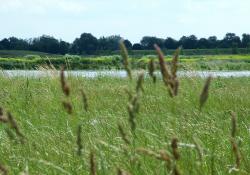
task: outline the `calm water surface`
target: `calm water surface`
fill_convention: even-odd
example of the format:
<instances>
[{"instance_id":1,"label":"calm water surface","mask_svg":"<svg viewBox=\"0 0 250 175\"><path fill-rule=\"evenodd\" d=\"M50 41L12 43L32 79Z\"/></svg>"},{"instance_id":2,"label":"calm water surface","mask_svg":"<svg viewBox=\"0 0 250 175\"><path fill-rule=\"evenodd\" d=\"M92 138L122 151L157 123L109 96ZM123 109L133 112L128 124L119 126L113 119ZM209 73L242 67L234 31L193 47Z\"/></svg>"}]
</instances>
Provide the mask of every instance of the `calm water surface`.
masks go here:
<instances>
[{"instance_id":1,"label":"calm water surface","mask_svg":"<svg viewBox=\"0 0 250 175\"><path fill-rule=\"evenodd\" d=\"M178 74L182 77L206 77L212 75L210 76L217 77L250 77L250 71L179 71ZM109 77L119 77L121 78L126 77L126 72L123 70L103 70L101 71L97 70L79 70L75 71L65 71L66 75L74 76L79 77L92 78L104 76ZM59 75L59 71L47 71L41 70L43 71L37 70L2 70L0 73L1 76L10 77L42 77L55 76ZM160 72L157 72L157 75L160 75ZM138 73L138 70L133 73Z\"/></svg>"}]
</instances>

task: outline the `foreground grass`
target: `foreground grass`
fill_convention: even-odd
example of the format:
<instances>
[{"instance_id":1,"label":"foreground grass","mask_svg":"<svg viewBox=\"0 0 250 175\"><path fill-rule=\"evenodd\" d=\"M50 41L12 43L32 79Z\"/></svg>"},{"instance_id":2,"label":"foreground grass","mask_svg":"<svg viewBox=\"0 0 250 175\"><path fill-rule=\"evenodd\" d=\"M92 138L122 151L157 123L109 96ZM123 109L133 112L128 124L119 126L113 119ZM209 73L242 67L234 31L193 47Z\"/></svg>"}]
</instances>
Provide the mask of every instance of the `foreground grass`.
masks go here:
<instances>
[{"instance_id":1,"label":"foreground grass","mask_svg":"<svg viewBox=\"0 0 250 175\"><path fill-rule=\"evenodd\" d=\"M173 137L178 138L179 144L180 159L177 164L181 174L228 174L235 162L230 140L230 132L231 124L230 111L234 111L238 117L238 126L237 137L242 156L240 171L234 172L240 174L248 174L250 169L250 138L249 126L250 122L250 78L242 78L214 79L211 85L209 98L202 112L198 108L199 95L203 86L204 80L196 78L184 78L180 80L180 95L174 98L170 98L167 91L162 82L158 80L157 84L153 84L150 79L146 79L144 85L144 92L140 100L140 111L136 118L136 125L135 136L131 133L127 111L128 97L124 90L126 88L135 91L136 82L125 79L100 77L95 79L86 79L69 77L68 82L71 88L70 99L73 105L73 115L67 114L62 106L62 102L65 98L61 89L59 78L39 78L35 79L27 78L8 78L0 77L0 106L13 114L26 138L26 142L22 144L9 138L5 131L8 126L0 123L0 163L6 167L12 175L27 170L31 174L88 174L90 169L89 160L90 151L95 153L98 174L115 174L118 167L127 171L134 175L151 174L170 174L163 162L152 157L135 152L135 148L141 147L156 151L163 149L171 154L170 142ZM81 156L77 156L77 129L79 124L83 127L81 136L83 147ZM122 125L132 144L127 146L120 136L117 125L118 121ZM88 95L89 109L88 113L84 110L80 91L82 87ZM201 161L199 155L194 146L194 139L204 151Z\"/></svg>"}]
</instances>

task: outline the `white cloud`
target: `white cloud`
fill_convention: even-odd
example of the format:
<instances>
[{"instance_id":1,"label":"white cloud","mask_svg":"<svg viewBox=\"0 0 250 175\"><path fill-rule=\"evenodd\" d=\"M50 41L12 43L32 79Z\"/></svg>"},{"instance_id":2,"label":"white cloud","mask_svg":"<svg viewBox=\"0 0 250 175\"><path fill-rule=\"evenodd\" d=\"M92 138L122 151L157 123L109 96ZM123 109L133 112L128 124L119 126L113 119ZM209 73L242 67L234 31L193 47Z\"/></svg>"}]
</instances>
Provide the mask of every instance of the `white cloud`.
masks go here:
<instances>
[{"instance_id":1,"label":"white cloud","mask_svg":"<svg viewBox=\"0 0 250 175\"><path fill-rule=\"evenodd\" d=\"M77 13L81 13L87 10L87 3L84 3L84 1L78 0L0 0L0 10L5 13L16 12L18 11L22 13L26 13L31 14L29 13L36 14L44 14L50 11L54 10L56 12L54 13L60 12Z\"/></svg>"}]
</instances>

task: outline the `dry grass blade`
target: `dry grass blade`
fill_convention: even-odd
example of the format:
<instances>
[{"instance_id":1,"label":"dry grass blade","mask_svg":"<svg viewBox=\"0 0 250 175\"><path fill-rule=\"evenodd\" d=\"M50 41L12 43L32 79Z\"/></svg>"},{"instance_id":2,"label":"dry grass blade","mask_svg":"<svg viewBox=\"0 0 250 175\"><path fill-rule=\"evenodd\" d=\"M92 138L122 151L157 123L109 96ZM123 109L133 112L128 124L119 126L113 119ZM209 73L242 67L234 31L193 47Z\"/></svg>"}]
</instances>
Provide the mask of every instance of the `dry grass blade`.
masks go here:
<instances>
[{"instance_id":1,"label":"dry grass blade","mask_svg":"<svg viewBox=\"0 0 250 175\"><path fill-rule=\"evenodd\" d=\"M174 151L172 153L175 160L179 160L180 156L178 150L178 139L177 138L173 138L171 142L172 151Z\"/></svg>"},{"instance_id":2,"label":"dry grass blade","mask_svg":"<svg viewBox=\"0 0 250 175\"><path fill-rule=\"evenodd\" d=\"M96 175L97 174L96 169L96 167L95 156L93 152L91 152L90 155L90 175Z\"/></svg>"},{"instance_id":3,"label":"dry grass blade","mask_svg":"<svg viewBox=\"0 0 250 175\"><path fill-rule=\"evenodd\" d=\"M143 86L144 76L144 72L143 71L139 73L139 76L137 81L136 90L137 94L140 90L143 92L144 92Z\"/></svg>"},{"instance_id":4,"label":"dry grass blade","mask_svg":"<svg viewBox=\"0 0 250 175\"><path fill-rule=\"evenodd\" d=\"M168 162L169 164L171 161L171 159L169 155L167 155L167 153L162 150L160 150L160 153L155 152L151 150L143 148L138 148L137 147L136 152L152 157L154 157L156 159Z\"/></svg>"},{"instance_id":5,"label":"dry grass blade","mask_svg":"<svg viewBox=\"0 0 250 175\"><path fill-rule=\"evenodd\" d=\"M121 136L123 140L126 144L130 144L130 142L122 126L120 125L122 124L118 124L118 129Z\"/></svg>"},{"instance_id":6,"label":"dry grass blade","mask_svg":"<svg viewBox=\"0 0 250 175\"><path fill-rule=\"evenodd\" d=\"M80 157L81 156L83 145L82 146L82 141L81 137L82 129L81 125L78 126L77 135L77 144L78 148L77 153Z\"/></svg>"},{"instance_id":7,"label":"dry grass blade","mask_svg":"<svg viewBox=\"0 0 250 175\"><path fill-rule=\"evenodd\" d=\"M149 63L148 61L148 72L150 76L153 80L154 83L156 83L156 77L155 72L154 74L156 67L155 69L155 64L153 59L150 59Z\"/></svg>"},{"instance_id":8,"label":"dry grass blade","mask_svg":"<svg viewBox=\"0 0 250 175\"><path fill-rule=\"evenodd\" d=\"M120 47L121 53L123 60L124 67L126 71L128 76L130 79L131 81L132 79L132 75L129 63L128 52L124 43L122 39L120 42Z\"/></svg>"},{"instance_id":9,"label":"dry grass blade","mask_svg":"<svg viewBox=\"0 0 250 175\"><path fill-rule=\"evenodd\" d=\"M84 106L85 111L88 111L89 106L88 103L88 99L86 94L84 90L82 89L81 88L81 93Z\"/></svg>"},{"instance_id":10,"label":"dry grass blade","mask_svg":"<svg viewBox=\"0 0 250 175\"><path fill-rule=\"evenodd\" d=\"M0 174L5 175L9 174L8 173L8 171L6 167L1 164L0 165ZM1 172L2 172L2 173L1 174Z\"/></svg>"},{"instance_id":11,"label":"dry grass blade","mask_svg":"<svg viewBox=\"0 0 250 175\"><path fill-rule=\"evenodd\" d=\"M212 78L213 77L209 76L206 81L202 91L200 95L200 110L201 110L208 98L209 92L209 88Z\"/></svg>"},{"instance_id":12,"label":"dry grass blade","mask_svg":"<svg viewBox=\"0 0 250 175\"><path fill-rule=\"evenodd\" d=\"M8 122L9 120L10 125L15 131L17 136L19 136L22 143L24 142L24 138L25 138L23 134L21 132L15 120L10 112L7 112Z\"/></svg>"}]
</instances>

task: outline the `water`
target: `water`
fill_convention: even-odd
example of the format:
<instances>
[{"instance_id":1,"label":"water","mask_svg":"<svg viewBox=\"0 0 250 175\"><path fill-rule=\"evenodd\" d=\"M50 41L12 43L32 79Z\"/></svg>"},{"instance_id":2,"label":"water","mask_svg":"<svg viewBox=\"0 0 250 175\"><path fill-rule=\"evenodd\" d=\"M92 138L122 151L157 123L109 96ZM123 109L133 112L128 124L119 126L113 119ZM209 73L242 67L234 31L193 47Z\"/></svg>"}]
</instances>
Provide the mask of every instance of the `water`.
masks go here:
<instances>
[{"instance_id":1,"label":"water","mask_svg":"<svg viewBox=\"0 0 250 175\"><path fill-rule=\"evenodd\" d=\"M207 77L211 75L211 76L216 77L250 77L250 71L179 71L178 74L181 77ZM126 72L123 70L101 70L103 71L95 70L79 70L75 71L65 71L66 75L69 75L78 77L93 78L102 76L111 77L118 77L122 78L126 77ZM47 70L49 71L41 70L3 70L0 72L0 76L11 77L40 77L57 76L59 75L59 71L53 71ZM157 75L160 75L160 72L157 72ZM133 72L138 74L138 71Z\"/></svg>"}]
</instances>

